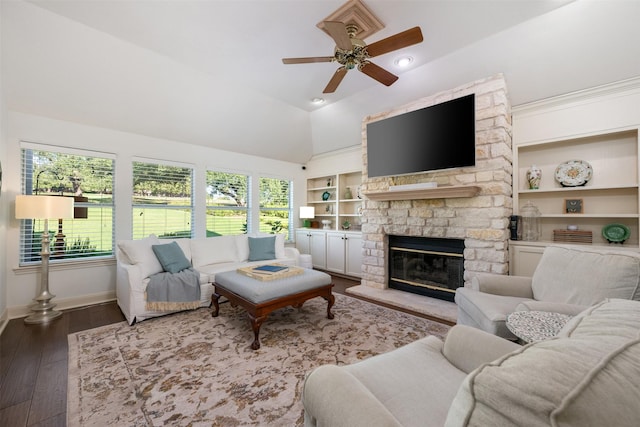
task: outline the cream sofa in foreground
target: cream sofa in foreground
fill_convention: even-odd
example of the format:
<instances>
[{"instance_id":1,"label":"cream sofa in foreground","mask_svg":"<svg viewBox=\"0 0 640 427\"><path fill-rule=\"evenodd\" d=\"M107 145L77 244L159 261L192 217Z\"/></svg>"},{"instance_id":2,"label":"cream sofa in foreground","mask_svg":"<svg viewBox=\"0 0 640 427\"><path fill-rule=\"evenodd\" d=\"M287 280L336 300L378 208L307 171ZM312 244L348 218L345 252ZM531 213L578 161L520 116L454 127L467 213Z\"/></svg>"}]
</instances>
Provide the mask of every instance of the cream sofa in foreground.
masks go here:
<instances>
[{"instance_id":1,"label":"cream sofa in foreground","mask_svg":"<svg viewBox=\"0 0 640 427\"><path fill-rule=\"evenodd\" d=\"M129 324L170 313L174 311L148 311L145 307L145 290L151 275L162 272L163 268L152 249L152 245L168 244L174 241L179 245L187 259L200 274L201 294L201 307L208 307L211 303L211 296L214 290L212 284L217 273L248 266L275 262L292 266L299 265L299 251L292 247L285 247L285 236L281 234L272 235L260 233L252 235L236 235L189 239L160 239L154 235L138 240L119 241L116 246L117 269L116 286L117 302ZM275 258L249 262L250 256L249 237L258 238L267 238L275 236Z\"/></svg>"},{"instance_id":2,"label":"cream sofa in foreground","mask_svg":"<svg viewBox=\"0 0 640 427\"><path fill-rule=\"evenodd\" d=\"M432 336L417 341L393 351L347 366L324 365L312 371L306 379L303 391L305 427L449 426L514 426L637 427L640 423L640 302L612 298L590 307L570 320L556 338L523 346L469 326L457 325L450 330L444 342Z\"/></svg>"}]
</instances>

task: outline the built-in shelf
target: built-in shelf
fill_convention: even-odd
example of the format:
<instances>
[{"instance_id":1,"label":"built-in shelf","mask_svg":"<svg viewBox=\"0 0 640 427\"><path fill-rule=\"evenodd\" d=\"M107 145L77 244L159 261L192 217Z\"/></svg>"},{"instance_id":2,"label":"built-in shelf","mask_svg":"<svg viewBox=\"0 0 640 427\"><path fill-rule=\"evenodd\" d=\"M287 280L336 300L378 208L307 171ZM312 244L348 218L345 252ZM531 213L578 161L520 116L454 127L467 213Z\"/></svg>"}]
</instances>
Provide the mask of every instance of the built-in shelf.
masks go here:
<instances>
[{"instance_id":1,"label":"built-in shelf","mask_svg":"<svg viewBox=\"0 0 640 427\"><path fill-rule=\"evenodd\" d=\"M478 186L465 185L463 186L447 186L412 190L398 191L378 191L362 192L370 200L382 201L401 200L429 199L448 198L466 198L476 196L482 189Z\"/></svg>"}]
</instances>

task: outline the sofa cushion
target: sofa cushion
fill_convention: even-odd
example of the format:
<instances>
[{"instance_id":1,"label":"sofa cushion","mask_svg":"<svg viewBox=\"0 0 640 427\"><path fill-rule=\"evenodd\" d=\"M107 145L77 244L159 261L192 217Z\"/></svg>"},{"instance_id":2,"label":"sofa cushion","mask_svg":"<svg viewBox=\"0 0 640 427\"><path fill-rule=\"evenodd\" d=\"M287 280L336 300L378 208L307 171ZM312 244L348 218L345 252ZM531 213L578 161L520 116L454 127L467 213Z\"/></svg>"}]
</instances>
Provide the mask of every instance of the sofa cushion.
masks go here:
<instances>
[{"instance_id":1,"label":"sofa cushion","mask_svg":"<svg viewBox=\"0 0 640 427\"><path fill-rule=\"evenodd\" d=\"M189 261L185 256L179 245L175 241L167 244L152 245L152 249L159 261L165 271L171 273L177 273L192 266Z\"/></svg>"},{"instance_id":2,"label":"sofa cushion","mask_svg":"<svg viewBox=\"0 0 640 427\"><path fill-rule=\"evenodd\" d=\"M276 258L275 245L276 237L272 236L270 237L248 237L249 249L249 255L248 260L251 261L268 260L272 260Z\"/></svg>"},{"instance_id":3,"label":"sofa cushion","mask_svg":"<svg viewBox=\"0 0 640 427\"><path fill-rule=\"evenodd\" d=\"M163 267L158 260L152 249L152 245L159 244L162 242L153 234L140 240L123 240L118 242L118 247L125 257L129 264L137 265L140 269L141 274L143 279L150 276L150 275L159 273L163 271Z\"/></svg>"},{"instance_id":4,"label":"sofa cushion","mask_svg":"<svg viewBox=\"0 0 640 427\"><path fill-rule=\"evenodd\" d=\"M589 306L599 302L606 298L640 299L640 257L637 253L631 252L613 251L605 252L573 247L549 246L545 250L532 278L532 287L534 299L541 301L552 301Z\"/></svg>"},{"instance_id":5,"label":"sofa cushion","mask_svg":"<svg viewBox=\"0 0 640 427\"><path fill-rule=\"evenodd\" d=\"M506 328L506 316L510 313L514 311L519 304L529 300L526 298L489 294L465 287L461 287L456 290L455 301L458 306L459 313L458 318L458 323L469 324L472 319L475 324L471 325L498 336L509 339L515 339L514 335Z\"/></svg>"},{"instance_id":6,"label":"sofa cushion","mask_svg":"<svg viewBox=\"0 0 640 427\"><path fill-rule=\"evenodd\" d=\"M192 259L193 266L197 269L201 266L205 265L229 262L237 262L237 256L235 236L231 235L226 235L207 238L197 239L192 239L191 245Z\"/></svg>"},{"instance_id":7,"label":"sofa cushion","mask_svg":"<svg viewBox=\"0 0 640 427\"><path fill-rule=\"evenodd\" d=\"M260 232L258 233L251 234L247 237L269 237L276 236L275 245L275 258L286 258L285 249L285 240L286 236L282 233L271 234L269 233Z\"/></svg>"},{"instance_id":8,"label":"sofa cushion","mask_svg":"<svg viewBox=\"0 0 640 427\"><path fill-rule=\"evenodd\" d=\"M569 322L557 338L528 345L474 371L465 379L451 406L446 426L520 425L597 426L603 425L632 426L640 419L640 382L636 379L640 378L640 302L620 300L608 300L579 314L577 321Z\"/></svg>"}]
</instances>

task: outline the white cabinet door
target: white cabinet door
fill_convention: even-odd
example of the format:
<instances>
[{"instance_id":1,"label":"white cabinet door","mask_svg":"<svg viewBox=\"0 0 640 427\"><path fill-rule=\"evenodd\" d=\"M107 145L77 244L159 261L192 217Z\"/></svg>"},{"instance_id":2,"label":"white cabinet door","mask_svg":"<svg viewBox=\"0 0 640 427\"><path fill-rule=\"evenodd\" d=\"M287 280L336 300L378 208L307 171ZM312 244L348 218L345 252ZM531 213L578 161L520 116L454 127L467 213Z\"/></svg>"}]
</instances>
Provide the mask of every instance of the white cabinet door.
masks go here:
<instances>
[{"instance_id":1,"label":"white cabinet door","mask_svg":"<svg viewBox=\"0 0 640 427\"><path fill-rule=\"evenodd\" d=\"M325 232L321 231L309 231L309 247L310 253L312 257L312 263L314 268L322 269L326 269L327 256Z\"/></svg>"},{"instance_id":2,"label":"white cabinet door","mask_svg":"<svg viewBox=\"0 0 640 427\"><path fill-rule=\"evenodd\" d=\"M295 230L296 247L301 254L310 254L310 239L308 230Z\"/></svg>"},{"instance_id":3,"label":"white cabinet door","mask_svg":"<svg viewBox=\"0 0 640 427\"><path fill-rule=\"evenodd\" d=\"M362 277L362 238L360 234L346 234L346 259L345 274L351 276Z\"/></svg>"},{"instance_id":4,"label":"white cabinet door","mask_svg":"<svg viewBox=\"0 0 640 427\"><path fill-rule=\"evenodd\" d=\"M333 272L345 274L345 234L340 232L336 233L329 233L327 235L327 262L326 269Z\"/></svg>"}]
</instances>

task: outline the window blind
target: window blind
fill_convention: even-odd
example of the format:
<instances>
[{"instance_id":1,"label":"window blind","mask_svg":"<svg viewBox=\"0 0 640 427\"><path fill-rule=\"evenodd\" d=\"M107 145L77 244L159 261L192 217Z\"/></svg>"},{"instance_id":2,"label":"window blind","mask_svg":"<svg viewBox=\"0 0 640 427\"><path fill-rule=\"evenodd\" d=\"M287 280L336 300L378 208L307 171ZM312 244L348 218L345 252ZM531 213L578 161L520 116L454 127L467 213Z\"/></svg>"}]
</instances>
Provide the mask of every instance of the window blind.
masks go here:
<instances>
[{"instance_id":1,"label":"window blind","mask_svg":"<svg viewBox=\"0 0 640 427\"><path fill-rule=\"evenodd\" d=\"M51 262L60 262L65 260L113 255L114 239L114 188L115 162L112 155L100 153L88 153L72 150L53 150L49 147L30 146L21 150L22 195L46 195L75 198L74 219L49 220L49 230L51 245ZM41 240L44 227L44 220L24 219L21 224L20 235L20 265L27 265L40 262Z\"/></svg>"},{"instance_id":2,"label":"window blind","mask_svg":"<svg viewBox=\"0 0 640 427\"><path fill-rule=\"evenodd\" d=\"M241 174L208 170L206 176L206 209L206 225L207 237L221 235L241 234L251 230L250 217L249 213L251 209L250 198L251 193L249 176Z\"/></svg>"},{"instance_id":3,"label":"window blind","mask_svg":"<svg viewBox=\"0 0 640 427\"><path fill-rule=\"evenodd\" d=\"M191 237L193 232L193 168L159 163L148 161L133 161L132 225L133 239L142 239L150 234L154 234L161 238Z\"/></svg>"}]
</instances>

